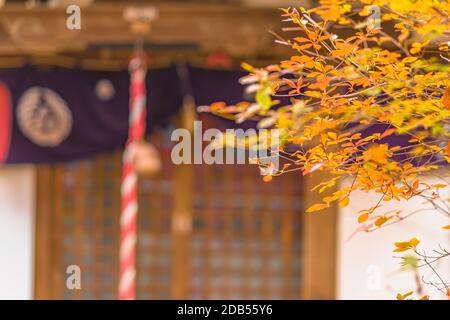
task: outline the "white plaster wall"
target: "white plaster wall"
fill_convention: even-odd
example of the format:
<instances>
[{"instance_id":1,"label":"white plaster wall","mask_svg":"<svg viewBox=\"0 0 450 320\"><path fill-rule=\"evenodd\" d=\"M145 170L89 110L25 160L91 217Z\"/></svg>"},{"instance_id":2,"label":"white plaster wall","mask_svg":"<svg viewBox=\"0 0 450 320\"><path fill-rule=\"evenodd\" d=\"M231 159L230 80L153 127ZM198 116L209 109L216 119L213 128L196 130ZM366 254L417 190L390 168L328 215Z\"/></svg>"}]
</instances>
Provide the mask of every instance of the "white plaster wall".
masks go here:
<instances>
[{"instance_id":1,"label":"white plaster wall","mask_svg":"<svg viewBox=\"0 0 450 320\"><path fill-rule=\"evenodd\" d=\"M34 240L35 184L35 174L33 166L12 166L0 167L0 299L33 299L33 274L34 258L33 254Z\"/></svg>"},{"instance_id":2,"label":"white plaster wall","mask_svg":"<svg viewBox=\"0 0 450 320\"><path fill-rule=\"evenodd\" d=\"M337 295L339 299L394 299L398 292L405 293L414 289L414 277L412 272L399 272L399 260L392 257L399 254L393 252L394 242L407 241L413 237L421 240L420 248L436 248L439 244L450 250L450 231L440 228L449 224L449 219L436 212L421 212L401 222L370 233L364 232L357 234L350 240L345 242L357 227L357 212L362 209L366 209L376 204L379 194L359 192L353 195L349 206L340 210L339 220L338 257L338 291ZM402 209L406 212L411 212L423 207L430 207L419 200L399 203L391 201L383 206L385 210L397 208ZM438 270L450 283L450 258L447 258L438 265ZM434 299L445 298L433 288L426 286L424 291ZM432 272L426 272L425 276L428 280L433 278ZM446 197L450 195L449 189L445 191Z\"/></svg>"}]
</instances>

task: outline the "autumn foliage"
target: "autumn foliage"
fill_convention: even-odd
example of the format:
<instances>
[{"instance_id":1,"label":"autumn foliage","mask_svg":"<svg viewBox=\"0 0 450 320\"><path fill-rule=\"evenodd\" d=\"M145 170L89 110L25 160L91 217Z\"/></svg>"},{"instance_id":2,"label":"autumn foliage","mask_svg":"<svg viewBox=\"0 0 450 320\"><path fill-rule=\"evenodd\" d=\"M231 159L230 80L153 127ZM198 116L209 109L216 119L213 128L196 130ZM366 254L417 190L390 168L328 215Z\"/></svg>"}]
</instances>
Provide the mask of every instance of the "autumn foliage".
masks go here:
<instances>
[{"instance_id":1,"label":"autumn foliage","mask_svg":"<svg viewBox=\"0 0 450 320\"><path fill-rule=\"evenodd\" d=\"M244 102L234 106L212 105L209 110L216 114L232 116L239 122L249 119L256 120L259 128L274 127L281 130L284 146L295 146L289 153L285 147L280 148L280 155L289 161L284 167L271 173L271 177L297 171L304 175L317 171L328 171L330 179L317 185L314 190L324 195L322 201L308 208L307 212L320 211L335 202L343 207L349 204L351 194L357 190L377 192L380 200L357 214L356 218L366 232L406 219L410 213L401 211L385 212L382 203L420 197L436 210L450 218L448 200L440 197L440 189L448 188L447 182L429 184L423 178L441 167L445 171L450 160L449 128L450 123L450 3L446 0L363 0L359 1L323 0L313 9L289 8L282 10L282 18L286 25L282 33L273 33L277 43L292 48L292 56L285 60L263 68L257 68L244 63L242 67L250 73L242 79L248 91L255 93L255 103ZM394 243L395 252L414 251L417 256L413 267L430 264L434 260L418 252L419 239ZM431 283L444 293L448 293L448 283ZM343 179L351 179L351 185L339 184ZM444 248L439 257L444 258L450 256ZM410 295L399 295L403 299Z\"/></svg>"}]
</instances>

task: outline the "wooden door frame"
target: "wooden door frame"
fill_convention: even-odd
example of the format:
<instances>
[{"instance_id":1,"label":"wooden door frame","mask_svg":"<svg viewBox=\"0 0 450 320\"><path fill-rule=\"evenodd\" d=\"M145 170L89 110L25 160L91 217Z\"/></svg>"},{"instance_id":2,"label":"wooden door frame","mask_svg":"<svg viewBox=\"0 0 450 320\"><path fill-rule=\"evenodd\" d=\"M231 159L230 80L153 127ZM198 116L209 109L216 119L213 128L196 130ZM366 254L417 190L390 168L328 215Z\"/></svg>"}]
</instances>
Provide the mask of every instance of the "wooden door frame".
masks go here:
<instances>
[{"instance_id":1,"label":"wooden door frame","mask_svg":"<svg viewBox=\"0 0 450 320\"><path fill-rule=\"evenodd\" d=\"M309 213L303 213L302 222L303 227L302 230L303 247L302 298L309 300L329 300L336 299L337 261L337 253L338 209L335 204L331 204L330 207L319 212ZM317 172L313 174L305 176L304 181L303 200L304 198L304 211L311 205L322 201L323 196L310 190L315 186L321 182L327 180L327 175L321 172ZM336 191L332 187L330 191Z\"/></svg>"},{"instance_id":2,"label":"wooden door frame","mask_svg":"<svg viewBox=\"0 0 450 320\"><path fill-rule=\"evenodd\" d=\"M50 166L40 166L35 168L36 172L36 199L35 222L35 228L34 235L35 239L34 254L34 298L40 300L45 300L54 298L52 294L52 263L51 250L52 220L51 199L49 195L50 184L52 180L52 171Z\"/></svg>"},{"instance_id":3,"label":"wooden door frame","mask_svg":"<svg viewBox=\"0 0 450 320\"><path fill-rule=\"evenodd\" d=\"M306 299L336 299L337 249L337 234L338 210L336 206L332 206L326 210L313 214L302 213L302 229L303 249L301 253L303 264L301 298ZM35 299L50 299L59 298L54 296L52 281L53 273L51 245L53 231L52 227L53 223L52 196L49 191L54 171L51 166L41 166L36 169L37 183L36 196L35 249L34 295ZM310 192L311 188L327 177L322 173L315 173L314 175L305 177L303 182L304 186L303 200L305 209L313 203L320 202L321 198L316 193ZM178 203L176 210L179 216L185 220L189 214L190 203ZM184 168L179 171L181 177L192 174L188 172L190 168ZM181 290L172 293L178 298L184 297L185 290ZM176 242L186 244L186 235L182 234ZM180 273L177 279L186 284L187 280ZM184 256L180 255L178 260L183 260ZM190 197L185 194L184 200Z\"/></svg>"}]
</instances>

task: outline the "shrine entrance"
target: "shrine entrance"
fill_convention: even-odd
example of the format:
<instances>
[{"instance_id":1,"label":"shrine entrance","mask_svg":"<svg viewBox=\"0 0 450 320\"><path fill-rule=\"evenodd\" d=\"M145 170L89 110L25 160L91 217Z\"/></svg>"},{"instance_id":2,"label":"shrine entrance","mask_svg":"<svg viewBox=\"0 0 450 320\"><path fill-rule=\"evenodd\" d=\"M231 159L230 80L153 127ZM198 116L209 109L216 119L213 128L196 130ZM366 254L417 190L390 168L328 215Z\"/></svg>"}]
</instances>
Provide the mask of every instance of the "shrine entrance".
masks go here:
<instances>
[{"instance_id":1,"label":"shrine entrance","mask_svg":"<svg viewBox=\"0 0 450 320\"><path fill-rule=\"evenodd\" d=\"M263 184L257 165L174 165L170 158L170 147L156 143L162 159L163 167L157 176L139 180L139 210L137 256L137 299L296 299L316 297L329 297L333 295L334 278L328 278L323 268L334 268L334 232L325 233L320 242L314 241L318 233L311 233L314 222L304 212L303 182L297 174L286 174ZM37 173L36 270L35 298L45 299L116 299L118 283L121 152L62 164L38 166ZM67 266L78 265L81 270L81 290L71 290L66 287ZM331 216L324 216L323 221L334 231ZM314 278L319 271L323 276Z\"/></svg>"}]
</instances>

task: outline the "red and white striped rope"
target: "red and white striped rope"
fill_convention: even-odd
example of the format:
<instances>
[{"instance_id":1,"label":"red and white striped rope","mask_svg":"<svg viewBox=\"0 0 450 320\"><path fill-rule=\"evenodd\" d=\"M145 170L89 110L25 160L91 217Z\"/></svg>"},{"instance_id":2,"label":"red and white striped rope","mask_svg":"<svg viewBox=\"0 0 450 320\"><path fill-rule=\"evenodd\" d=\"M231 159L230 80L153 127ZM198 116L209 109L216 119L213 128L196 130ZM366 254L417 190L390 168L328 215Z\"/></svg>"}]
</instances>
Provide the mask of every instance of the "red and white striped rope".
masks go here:
<instances>
[{"instance_id":1,"label":"red and white striped rope","mask_svg":"<svg viewBox=\"0 0 450 320\"><path fill-rule=\"evenodd\" d=\"M130 60L130 100L129 127L128 138L123 156L121 190L122 202L120 224L121 228L120 251L120 263L119 300L135 300L135 287L136 269L135 264L137 232L138 196L138 181L133 162L134 155L134 151L136 143L144 138L146 127L146 92L145 83L146 71L143 54L137 54Z\"/></svg>"}]
</instances>

